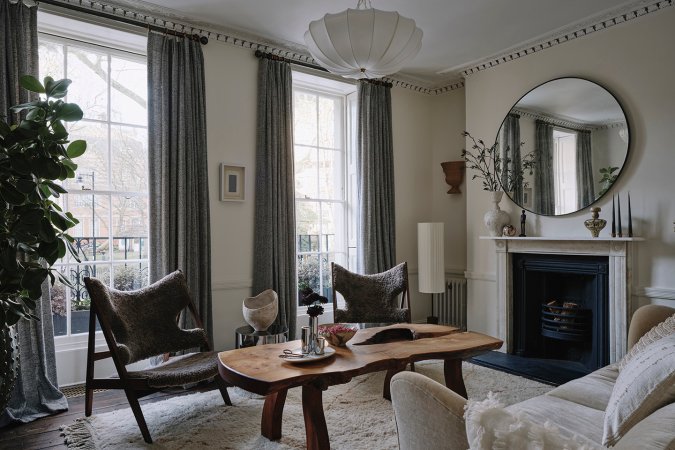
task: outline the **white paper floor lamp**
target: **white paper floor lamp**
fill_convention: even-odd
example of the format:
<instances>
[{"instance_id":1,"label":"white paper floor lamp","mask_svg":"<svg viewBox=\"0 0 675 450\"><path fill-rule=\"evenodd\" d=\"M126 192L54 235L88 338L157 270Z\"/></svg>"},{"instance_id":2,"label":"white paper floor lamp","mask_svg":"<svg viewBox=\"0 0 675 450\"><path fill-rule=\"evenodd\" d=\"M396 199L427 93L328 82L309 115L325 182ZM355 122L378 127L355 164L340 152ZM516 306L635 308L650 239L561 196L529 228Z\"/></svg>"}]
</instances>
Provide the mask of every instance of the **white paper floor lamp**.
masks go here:
<instances>
[{"instance_id":1,"label":"white paper floor lamp","mask_svg":"<svg viewBox=\"0 0 675 450\"><path fill-rule=\"evenodd\" d=\"M432 293L431 316L427 318L427 323L438 323L438 317L434 316L434 294L445 292L444 240L444 223L418 223L418 267L419 289L421 293Z\"/></svg>"}]
</instances>

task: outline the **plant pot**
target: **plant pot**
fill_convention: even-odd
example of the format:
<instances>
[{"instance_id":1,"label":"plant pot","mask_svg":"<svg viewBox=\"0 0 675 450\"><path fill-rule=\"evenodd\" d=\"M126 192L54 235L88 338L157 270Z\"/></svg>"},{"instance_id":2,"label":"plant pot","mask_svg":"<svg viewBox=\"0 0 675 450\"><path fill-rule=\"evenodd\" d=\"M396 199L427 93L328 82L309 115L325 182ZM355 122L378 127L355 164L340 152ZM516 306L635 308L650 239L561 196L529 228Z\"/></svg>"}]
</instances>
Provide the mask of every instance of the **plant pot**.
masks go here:
<instances>
[{"instance_id":1,"label":"plant pot","mask_svg":"<svg viewBox=\"0 0 675 450\"><path fill-rule=\"evenodd\" d=\"M446 183L450 186L450 190L447 191L448 194L461 194L461 190L459 188L462 182L464 177L465 161L449 161L441 163L441 165L445 175L445 179Z\"/></svg>"},{"instance_id":2,"label":"plant pot","mask_svg":"<svg viewBox=\"0 0 675 450\"><path fill-rule=\"evenodd\" d=\"M266 331L269 326L275 321L278 313L278 295L274 290L268 289L254 297L248 297L243 302L242 309L245 321L256 331Z\"/></svg>"},{"instance_id":3,"label":"plant pot","mask_svg":"<svg viewBox=\"0 0 675 450\"><path fill-rule=\"evenodd\" d=\"M16 379L18 375L19 361L19 351L17 338L15 328L3 326L0 330L0 412L6 408L13 391Z\"/></svg>"},{"instance_id":4,"label":"plant pot","mask_svg":"<svg viewBox=\"0 0 675 450\"><path fill-rule=\"evenodd\" d=\"M490 191L492 198L493 208L487 211L484 216L484 222L490 236L497 237L502 236L504 226L510 223L510 216L505 212L500 209L499 204L502 198L504 191Z\"/></svg>"}]
</instances>

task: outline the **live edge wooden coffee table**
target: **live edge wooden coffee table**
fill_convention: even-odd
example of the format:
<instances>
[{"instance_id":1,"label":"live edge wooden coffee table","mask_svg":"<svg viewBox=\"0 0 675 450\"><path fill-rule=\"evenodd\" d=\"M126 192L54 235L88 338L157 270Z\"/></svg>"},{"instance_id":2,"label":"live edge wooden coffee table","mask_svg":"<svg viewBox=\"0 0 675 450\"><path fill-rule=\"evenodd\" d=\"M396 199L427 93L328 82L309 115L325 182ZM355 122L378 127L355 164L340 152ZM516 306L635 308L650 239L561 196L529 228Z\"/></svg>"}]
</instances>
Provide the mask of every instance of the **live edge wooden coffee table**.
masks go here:
<instances>
[{"instance_id":1,"label":"live edge wooden coffee table","mask_svg":"<svg viewBox=\"0 0 675 450\"><path fill-rule=\"evenodd\" d=\"M278 357L286 349L300 348L300 341L258 346L227 351L219 353L219 371L222 378L233 385L266 397L261 420L261 434L271 440L281 439L283 409L288 389L301 386L303 411L306 431L307 446L309 450L329 449L330 445L322 403L322 391L333 385L348 383L355 376L377 371L387 370L383 395L389 399L389 381L394 374L405 369L407 364L422 360L435 359L444 359L444 374L446 386L466 398L466 391L462 376L461 360L501 347L503 341L480 333L462 332L453 327L425 324L400 324L387 327L360 329L345 348L336 348L335 356L310 363L296 364ZM408 339L391 341L401 329L411 330ZM378 343L358 344L373 341Z\"/></svg>"}]
</instances>

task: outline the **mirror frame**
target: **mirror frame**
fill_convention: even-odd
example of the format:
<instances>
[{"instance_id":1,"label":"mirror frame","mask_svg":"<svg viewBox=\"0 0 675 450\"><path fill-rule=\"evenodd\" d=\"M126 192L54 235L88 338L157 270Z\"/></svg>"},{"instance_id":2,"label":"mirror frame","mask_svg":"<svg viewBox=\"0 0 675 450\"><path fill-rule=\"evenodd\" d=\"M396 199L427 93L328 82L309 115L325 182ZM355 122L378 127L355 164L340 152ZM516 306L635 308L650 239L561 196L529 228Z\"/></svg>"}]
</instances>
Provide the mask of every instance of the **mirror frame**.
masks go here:
<instances>
[{"instance_id":1,"label":"mirror frame","mask_svg":"<svg viewBox=\"0 0 675 450\"><path fill-rule=\"evenodd\" d=\"M581 212L590 207L606 196L611 190L613 185L618 181L626 166L629 157L632 144L633 131L626 110L620 100L613 92L603 85L596 81L579 76L563 76L550 79L535 86L520 96L516 102L509 109L503 119L497 131L495 142L499 146L499 138L506 119L520 101L526 96L543 85L556 81L561 80L573 79L585 81L596 85L606 91L616 101L624 116L628 133L628 140L626 144L626 153L622 164L615 180L606 192L596 198L591 203L571 212L560 214L544 214L533 211L519 204L514 200L509 192L505 192L511 202L519 208L527 211L533 214L546 217L562 217ZM501 177L499 177L500 187L501 185Z\"/></svg>"}]
</instances>

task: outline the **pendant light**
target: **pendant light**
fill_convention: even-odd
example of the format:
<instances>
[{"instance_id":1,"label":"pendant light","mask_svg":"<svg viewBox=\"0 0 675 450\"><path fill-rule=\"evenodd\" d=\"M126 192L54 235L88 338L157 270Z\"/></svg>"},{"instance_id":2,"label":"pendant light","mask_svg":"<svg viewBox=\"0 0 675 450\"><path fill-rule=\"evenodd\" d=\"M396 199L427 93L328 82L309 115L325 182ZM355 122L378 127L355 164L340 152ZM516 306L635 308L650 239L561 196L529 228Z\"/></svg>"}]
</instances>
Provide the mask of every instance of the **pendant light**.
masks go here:
<instances>
[{"instance_id":1,"label":"pendant light","mask_svg":"<svg viewBox=\"0 0 675 450\"><path fill-rule=\"evenodd\" d=\"M319 64L330 72L344 77L357 79L368 78L380 78L397 72L411 59L417 54L420 48L423 33L416 25L414 20L400 16L397 12L379 10L372 8L370 0L358 0L357 9L348 9L336 14L326 14L323 18L311 22L305 36L305 41L310 53Z\"/></svg>"}]
</instances>

